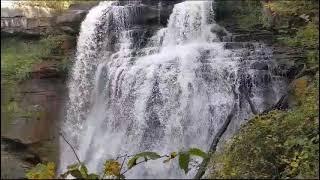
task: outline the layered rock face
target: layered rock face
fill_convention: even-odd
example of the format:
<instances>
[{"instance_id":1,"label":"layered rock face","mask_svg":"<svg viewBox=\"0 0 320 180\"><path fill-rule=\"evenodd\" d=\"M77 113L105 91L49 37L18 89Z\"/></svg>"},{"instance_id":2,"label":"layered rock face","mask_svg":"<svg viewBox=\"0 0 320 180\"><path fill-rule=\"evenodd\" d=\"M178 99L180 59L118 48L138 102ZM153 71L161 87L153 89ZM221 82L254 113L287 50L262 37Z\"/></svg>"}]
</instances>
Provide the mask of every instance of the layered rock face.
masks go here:
<instances>
[{"instance_id":1,"label":"layered rock face","mask_svg":"<svg viewBox=\"0 0 320 180\"><path fill-rule=\"evenodd\" d=\"M50 161L57 162L59 149L57 141L59 121L63 113L64 99L66 93L65 76L58 72L57 61L52 57L48 57L49 59L44 60L39 64L35 64L31 70L29 79L19 82L16 87L13 101L17 103L22 114L14 114L12 119L2 128L1 135L1 178L24 178L26 171L40 162L45 162ZM56 31L54 27L56 15L52 9L32 7L19 8L14 8L1 8L1 32L2 38L8 38L18 36L23 40L25 38L36 38L50 34L55 35ZM74 47L75 42L70 42L72 38L64 40L61 48L65 51L71 51ZM8 96L9 92L1 91L1 97Z\"/></svg>"},{"instance_id":2,"label":"layered rock face","mask_svg":"<svg viewBox=\"0 0 320 180\"><path fill-rule=\"evenodd\" d=\"M18 8L19 7L7 7L1 8L1 31L6 33L13 34L19 33L25 35L43 35L55 33L60 33L67 32L73 34L77 33L79 26L81 22L84 18L89 9L97 3L89 3L84 6L74 4L67 10L62 12L58 12L53 9L40 7L32 7L26 6Z\"/></svg>"},{"instance_id":3,"label":"layered rock face","mask_svg":"<svg viewBox=\"0 0 320 180\"><path fill-rule=\"evenodd\" d=\"M4 33L14 34L19 33L26 35L43 35L53 33L67 33L73 35L77 35L79 32L81 23L90 9L98 4L98 2L94 2L85 3L71 4L69 9L61 12L57 12L52 9L48 8L30 7L19 8L7 7L1 8L1 32ZM182 0L165 1L157 0L146 0L142 2L143 8L142 7L144 15L141 20L146 24L150 25L155 24L159 24L166 25L168 19L173 7L175 3L181 2ZM129 2L124 1L121 1L121 3L125 4Z\"/></svg>"},{"instance_id":4,"label":"layered rock face","mask_svg":"<svg viewBox=\"0 0 320 180\"><path fill-rule=\"evenodd\" d=\"M34 35L39 35L47 33L51 30L51 24L53 23L54 17L54 11L51 9L47 8L31 7L20 8L4 7L6 8L1 8L1 32L12 33L20 33Z\"/></svg>"},{"instance_id":5,"label":"layered rock face","mask_svg":"<svg viewBox=\"0 0 320 180\"><path fill-rule=\"evenodd\" d=\"M2 178L24 178L26 170L36 165L37 163L50 161L57 162L58 158L58 134L59 120L62 116L66 92L67 92L64 80L59 76L53 68L54 66L48 63L47 64L43 63L35 66L30 79L23 81L17 86L17 90L14 97L19 106L21 111L26 112L23 114L16 114L12 120L1 130L1 164ZM6 97L6 92L2 92Z\"/></svg>"}]
</instances>

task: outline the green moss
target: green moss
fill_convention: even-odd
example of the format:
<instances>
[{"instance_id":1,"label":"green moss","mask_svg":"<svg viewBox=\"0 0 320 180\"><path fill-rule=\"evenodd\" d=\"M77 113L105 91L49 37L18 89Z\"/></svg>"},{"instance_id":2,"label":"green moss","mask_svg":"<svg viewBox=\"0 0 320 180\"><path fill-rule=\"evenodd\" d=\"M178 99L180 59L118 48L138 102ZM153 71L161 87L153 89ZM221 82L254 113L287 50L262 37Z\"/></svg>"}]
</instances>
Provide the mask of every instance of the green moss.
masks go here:
<instances>
[{"instance_id":1,"label":"green moss","mask_svg":"<svg viewBox=\"0 0 320 180\"><path fill-rule=\"evenodd\" d=\"M60 61L59 62L57 65L57 66L59 73L64 74L62 75L67 75L70 70L70 69L72 65L72 59L71 61L72 56L67 56L65 57Z\"/></svg>"},{"instance_id":2,"label":"green moss","mask_svg":"<svg viewBox=\"0 0 320 180\"><path fill-rule=\"evenodd\" d=\"M266 7L270 8L277 16L285 21L281 23L287 23L289 27L282 29L278 28L280 27L275 27L279 34L279 36L277 39L279 43L292 47L299 48L304 51L304 60L298 63L303 63L307 65L307 68L318 66L319 56L319 19L319 1L309 0L311 1L272 1L266 4Z\"/></svg>"},{"instance_id":3,"label":"green moss","mask_svg":"<svg viewBox=\"0 0 320 180\"><path fill-rule=\"evenodd\" d=\"M266 4L266 7L270 8L273 11L282 16L289 16L300 15L304 14L311 15L317 13L319 9L319 2L316 0L283 0L281 1L271 1Z\"/></svg>"},{"instance_id":4,"label":"green moss","mask_svg":"<svg viewBox=\"0 0 320 180\"><path fill-rule=\"evenodd\" d=\"M231 19L235 21L239 26L240 29L247 30L252 30L258 26L265 26L265 18L263 17L262 10L263 7L261 2L259 1L246 0L238 1L232 1L220 0L216 2L216 18L218 22L221 19Z\"/></svg>"},{"instance_id":5,"label":"green moss","mask_svg":"<svg viewBox=\"0 0 320 180\"><path fill-rule=\"evenodd\" d=\"M18 83L23 80L27 79L32 68L34 64L41 62L41 58L46 55L48 55L47 47L37 41L24 40L15 38L2 38L1 41L1 92L1 120L1 124L6 128L10 121L22 113L22 111L17 101L17 91Z\"/></svg>"},{"instance_id":6,"label":"green moss","mask_svg":"<svg viewBox=\"0 0 320 180\"><path fill-rule=\"evenodd\" d=\"M305 26L301 27L296 34L292 37L285 37L279 38L280 41L287 45L291 46L300 47L311 48L315 48L319 47L319 30L317 26L314 23L310 22Z\"/></svg>"},{"instance_id":7,"label":"green moss","mask_svg":"<svg viewBox=\"0 0 320 180\"><path fill-rule=\"evenodd\" d=\"M22 117L36 118L35 115L43 116L36 113L22 110L19 106L19 98L20 94L17 92L18 86L20 82L29 78L31 72L34 65L39 63L46 59L53 59L58 61L58 68L61 73L67 73L71 61L67 61L70 55L65 53L61 48L61 46L65 37L64 35L52 35L36 40L30 40L18 38L2 38L1 41L1 107L1 126L5 129L11 121L17 117Z\"/></svg>"},{"instance_id":8,"label":"green moss","mask_svg":"<svg viewBox=\"0 0 320 180\"><path fill-rule=\"evenodd\" d=\"M309 22L306 26L300 27L296 34L291 37L287 35L284 35L278 38L278 41L282 44L289 46L298 48L302 48L304 51L304 55L305 59L301 62L305 64L306 64L308 68L318 66L319 56L319 30L315 23Z\"/></svg>"},{"instance_id":9,"label":"green moss","mask_svg":"<svg viewBox=\"0 0 320 180\"><path fill-rule=\"evenodd\" d=\"M51 56L64 56L62 49L60 48L63 42L64 36L50 36L43 38L39 40L28 40L13 38L5 38L1 39L1 75L5 81L11 80L18 81L23 80L28 78L34 64L38 63L42 61L42 59L47 58Z\"/></svg>"},{"instance_id":10,"label":"green moss","mask_svg":"<svg viewBox=\"0 0 320 180\"><path fill-rule=\"evenodd\" d=\"M42 60L40 59L45 53L41 50L44 48L40 44L34 43L31 41L23 41L15 39L10 39L6 38L1 40L1 76L7 80L22 80L27 78L33 64L40 62Z\"/></svg>"},{"instance_id":11,"label":"green moss","mask_svg":"<svg viewBox=\"0 0 320 180\"><path fill-rule=\"evenodd\" d=\"M318 100L319 94L318 90L319 78L317 74L317 80L306 89L304 100L301 105L287 111L283 111L275 110L264 115L256 116L245 125L241 129L227 145L224 150L215 154L212 159L210 166L216 170L208 176L211 178L315 178L319 176L319 128L319 107Z\"/></svg>"},{"instance_id":12,"label":"green moss","mask_svg":"<svg viewBox=\"0 0 320 180\"><path fill-rule=\"evenodd\" d=\"M247 30L254 29L258 26L264 27L268 24L266 24L266 20L262 13L262 9L263 7L261 2L259 1L244 1L241 3L246 3L241 7L244 7L245 8L241 10L238 16L238 19L239 27Z\"/></svg>"},{"instance_id":13,"label":"green moss","mask_svg":"<svg viewBox=\"0 0 320 180\"><path fill-rule=\"evenodd\" d=\"M40 44L44 45L45 49L47 50L47 54L51 55L52 56L61 56L65 55L62 48L61 48L64 41L67 38L66 35L50 35L40 40Z\"/></svg>"}]
</instances>

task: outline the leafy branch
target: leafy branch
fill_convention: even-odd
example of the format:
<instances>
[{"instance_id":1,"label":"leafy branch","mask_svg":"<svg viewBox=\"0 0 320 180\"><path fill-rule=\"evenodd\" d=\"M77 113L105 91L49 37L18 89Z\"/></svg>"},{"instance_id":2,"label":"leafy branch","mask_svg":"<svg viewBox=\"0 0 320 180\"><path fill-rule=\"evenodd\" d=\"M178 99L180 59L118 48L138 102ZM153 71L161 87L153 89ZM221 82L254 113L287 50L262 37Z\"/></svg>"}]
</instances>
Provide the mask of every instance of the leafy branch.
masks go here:
<instances>
[{"instance_id":1,"label":"leafy branch","mask_svg":"<svg viewBox=\"0 0 320 180\"><path fill-rule=\"evenodd\" d=\"M132 155L120 155L113 159L109 159L105 161L104 166L101 177L94 173L89 173L87 167L81 161L74 148L60 132L59 134L64 140L71 148L77 159L78 163L67 166L67 171L57 177L65 178L70 175L78 179L105 179L105 177L120 179L126 179L124 174L133 169L138 165L146 162L150 160L157 160L162 158L166 158L162 163L167 163L172 160L177 158L180 169L181 169L187 174L189 170L189 165L195 166L194 161L192 161L191 157L200 157L204 160L208 158L208 154L197 148L191 148L185 151L176 152L172 152L164 155L160 155L155 152L148 151L139 153ZM51 162L46 165L40 163L35 167L28 171L26 175L28 179L40 179L44 178L48 179L52 179L56 177L54 177L55 167L54 163ZM125 163L127 168L123 170ZM122 161L119 160L123 157Z\"/></svg>"}]
</instances>

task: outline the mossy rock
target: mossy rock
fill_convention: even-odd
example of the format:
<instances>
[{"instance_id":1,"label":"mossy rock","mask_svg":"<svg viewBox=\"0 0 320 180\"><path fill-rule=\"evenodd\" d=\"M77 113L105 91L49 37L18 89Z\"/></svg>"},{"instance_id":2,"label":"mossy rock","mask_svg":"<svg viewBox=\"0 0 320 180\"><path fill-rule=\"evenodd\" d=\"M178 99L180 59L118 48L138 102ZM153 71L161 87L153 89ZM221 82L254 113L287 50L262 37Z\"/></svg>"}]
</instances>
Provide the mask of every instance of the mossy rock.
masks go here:
<instances>
[{"instance_id":1,"label":"mossy rock","mask_svg":"<svg viewBox=\"0 0 320 180\"><path fill-rule=\"evenodd\" d=\"M294 107L300 104L304 99L306 95L307 89L308 91L308 86L311 81L311 77L307 76L302 76L304 77L301 77L292 81L288 88L288 104L290 108Z\"/></svg>"}]
</instances>

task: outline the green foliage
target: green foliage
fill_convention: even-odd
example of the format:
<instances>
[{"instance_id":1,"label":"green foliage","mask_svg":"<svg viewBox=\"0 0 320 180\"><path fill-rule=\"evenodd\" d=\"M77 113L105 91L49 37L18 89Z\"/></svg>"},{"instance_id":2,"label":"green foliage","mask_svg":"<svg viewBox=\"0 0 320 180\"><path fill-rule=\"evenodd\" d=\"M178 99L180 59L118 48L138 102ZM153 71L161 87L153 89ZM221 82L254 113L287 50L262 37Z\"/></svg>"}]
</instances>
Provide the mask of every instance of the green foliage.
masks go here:
<instances>
[{"instance_id":1,"label":"green foliage","mask_svg":"<svg viewBox=\"0 0 320 180\"><path fill-rule=\"evenodd\" d=\"M317 76L316 83L312 83L307 87L303 84L305 91L304 99L300 105L291 110L285 111L275 110L263 115L256 116L245 125L240 131L226 146L223 151L215 153L209 166L214 167L214 172L208 177L213 178L301 178L315 178L319 176L319 128L319 106L318 102L319 94L318 90L319 79Z\"/></svg>"},{"instance_id":2,"label":"green foliage","mask_svg":"<svg viewBox=\"0 0 320 180\"><path fill-rule=\"evenodd\" d=\"M291 37L286 37L280 38L284 43L290 46L300 47L311 48L318 48L319 46L319 30L317 26L314 23L310 22L307 25L300 28L294 37L290 38Z\"/></svg>"},{"instance_id":3,"label":"green foliage","mask_svg":"<svg viewBox=\"0 0 320 180\"><path fill-rule=\"evenodd\" d=\"M104 168L104 173L109 176L113 176L117 177L121 175L120 174L121 166L119 162L115 160L107 160L104 165L105 169ZM129 169L130 168L134 166L130 166L128 164Z\"/></svg>"},{"instance_id":4,"label":"green foliage","mask_svg":"<svg viewBox=\"0 0 320 180\"><path fill-rule=\"evenodd\" d=\"M40 62L41 60L40 58L46 53L43 48L42 44L36 43L29 41L24 41L16 39L1 39L1 76L8 80L22 80L28 78L30 70L34 64Z\"/></svg>"},{"instance_id":5,"label":"green foliage","mask_svg":"<svg viewBox=\"0 0 320 180\"><path fill-rule=\"evenodd\" d=\"M137 165L137 160L140 158L144 158L144 161L150 160L150 159L154 160L160 158L161 158L161 156L154 152L143 152L138 154L137 154L132 158L128 161L128 168L130 169L136 165Z\"/></svg>"},{"instance_id":6,"label":"green foliage","mask_svg":"<svg viewBox=\"0 0 320 180\"><path fill-rule=\"evenodd\" d=\"M67 172L64 173L60 175L61 178L65 178L69 175L71 175L76 178L79 179L98 179L99 177L99 176L93 173L89 174L87 169L86 166L81 163L74 163L76 164L69 165L67 168Z\"/></svg>"},{"instance_id":7,"label":"green foliage","mask_svg":"<svg viewBox=\"0 0 320 180\"><path fill-rule=\"evenodd\" d=\"M187 174L189 170L189 164L191 156L203 157L203 159L209 156L204 152L199 149L195 148L191 148L186 151L177 152L173 152L168 155L161 156L157 153L148 151L139 153L134 155L128 160L127 165L127 170L121 172L123 166L122 166L127 157L131 157L126 155L121 157L125 158L121 163L116 159L110 159L105 161L103 169L103 175L101 178L99 175L92 173L90 175L85 165L81 163L76 163L71 165L67 167L67 171L59 176L61 178L65 178L69 175L71 175L77 179L104 179L106 175L113 178L121 179L125 179L124 173L141 163L145 162L149 160L156 160L165 157L169 158L164 161L165 163L179 156L179 167ZM48 172L43 164L39 164L29 171L35 174L34 172L38 172L46 177L47 177L48 173L52 179L53 177L52 172ZM30 179L36 177L28 175L27 178ZM137 162L140 158L145 160Z\"/></svg>"},{"instance_id":8,"label":"green foliage","mask_svg":"<svg viewBox=\"0 0 320 180\"><path fill-rule=\"evenodd\" d=\"M55 175L55 164L51 162L50 162L45 165L40 163L38 164L33 168L26 173L26 177L29 179L53 179Z\"/></svg>"},{"instance_id":9,"label":"green foliage","mask_svg":"<svg viewBox=\"0 0 320 180\"><path fill-rule=\"evenodd\" d=\"M245 29L253 29L257 27L258 26L266 26L266 20L262 14L262 5L260 1L254 1L251 0L247 1L242 1L240 2L245 4L240 7L243 7L239 13L238 17L238 21L240 28Z\"/></svg>"},{"instance_id":10,"label":"green foliage","mask_svg":"<svg viewBox=\"0 0 320 180\"><path fill-rule=\"evenodd\" d=\"M45 54L48 55L52 55L56 56L59 55L63 55L63 51L61 47L63 43L63 42L66 37L65 35L49 35L46 37L42 38L39 42L43 47L44 50L45 48Z\"/></svg>"},{"instance_id":11,"label":"green foliage","mask_svg":"<svg viewBox=\"0 0 320 180\"><path fill-rule=\"evenodd\" d=\"M53 55L61 55L62 53L61 47L63 36L49 36L38 40L26 40L14 38L5 38L1 39L1 76L7 80L5 81L11 80L15 81L19 81L24 80L28 78L32 68L34 64L41 62L43 58L46 58Z\"/></svg>"},{"instance_id":12,"label":"green foliage","mask_svg":"<svg viewBox=\"0 0 320 180\"><path fill-rule=\"evenodd\" d=\"M188 152L189 152L189 154L194 156L198 156L204 159L208 158L207 157L207 153L206 153L201 150L197 148L190 148Z\"/></svg>"},{"instance_id":13,"label":"green foliage","mask_svg":"<svg viewBox=\"0 0 320 180\"><path fill-rule=\"evenodd\" d=\"M306 14L310 15L318 12L318 8L319 2L314 0L305 0L307 1L301 0L289 0L291 1L286 0L283 0L279 1L272 1L268 2L265 6L269 8L274 12L283 16L290 16Z\"/></svg>"},{"instance_id":14,"label":"green foliage","mask_svg":"<svg viewBox=\"0 0 320 180\"><path fill-rule=\"evenodd\" d=\"M220 0L215 2L216 3L216 7L218 7L215 11L216 15L216 19L219 21L220 19L224 20L226 18L231 20L238 24L240 29L247 31L256 29L258 26L261 27L268 25L266 24L266 20L262 13L263 6L260 0L250 0L232 1ZM225 22L221 21L222 25Z\"/></svg>"},{"instance_id":15,"label":"green foliage","mask_svg":"<svg viewBox=\"0 0 320 180\"><path fill-rule=\"evenodd\" d=\"M189 169L188 167L190 159L190 154L186 152L183 152L179 153L179 165L181 169L183 169L186 174L188 173Z\"/></svg>"},{"instance_id":16,"label":"green foliage","mask_svg":"<svg viewBox=\"0 0 320 180\"><path fill-rule=\"evenodd\" d=\"M36 39L30 40L31 39L11 38L1 38L1 89L4 93L1 100L1 117L3 118L1 122L4 128L8 125L11 120L19 116L34 118L39 118L43 117L43 111L35 111L26 112L19 107L18 97L19 93L17 92L18 86L20 82L29 78L31 72L34 65L40 63L42 60L51 56L60 56L64 59L58 64L58 68L63 74L67 71L70 66L69 56L64 55L60 47L65 36L59 35L61 36L55 35L57 36L50 36L44 37L40 39Z\"/></svg>"},{"instance_id":17,"label":"green foliage","mask_svg":"<svg viewBox=\"0 0 320 180\"><path fill-rule=\"evenodd\" d=\"M64 75L68 74L70 69L71 69L72 63L72 56L65 56L57 65L58 72Z\"/></svg>"},{"instance_id":18,"label":"green foliage","mask_svg":"<svg viewBox=\"0 0 320 180\"><path fill-rule=\"evenodd\" d=\"M306 53L306 59L307 57L306 62L307 66L312 67L319 66L319 50L308 50Z\"/></svg>"},{"instance_id":19,"label":"green foliage","mask_svg":"<svg viewBox=\"0 0 320 180\"><path fill-rule=\"evenodd\" d=\"M187 174L189 170L189 165L191 155L192 156L197 156L202 158L205 159L208 157L207 153L206 153L201 150L197 148L191 148L187 151L183 151L179 153L179 165L181 169L183 169L186 174Z\"/></svg>"},{"instance_id":20,"label":"green foliage","mask_svg":"<svg viewBox=\"0 0 320 180\"><path fill-rule=\"evenodd\" d=\"M285 45L294 47L302 49L304 52L305 59L302 63L306 64L308 68L318 66L319 56L319 1L312 0L308 1L299 1L272 1L265 4L265 7L271 9L273 16L279 16L282 20L281 24L288 24L287 28L281 29L279 27L275 29L279 31L280 37L277 38L279 42Z\"/></svg>"},{"instance_id":21,"label":"green foliage","mask_svg":"<svg viewBox=\"0 0 320 180\"><path fill-rule=\"evenodd\" d=\"M309 22L306 26L300 27L296 34L292 37L285 36L278 38L279 42L286 45L294 47L303 48L305 51L305 58L306 56L304 63L308 66L306 67L311 67L318 66L319 56L319 30L315 23Z\"/></svg>"}]
</instances>

